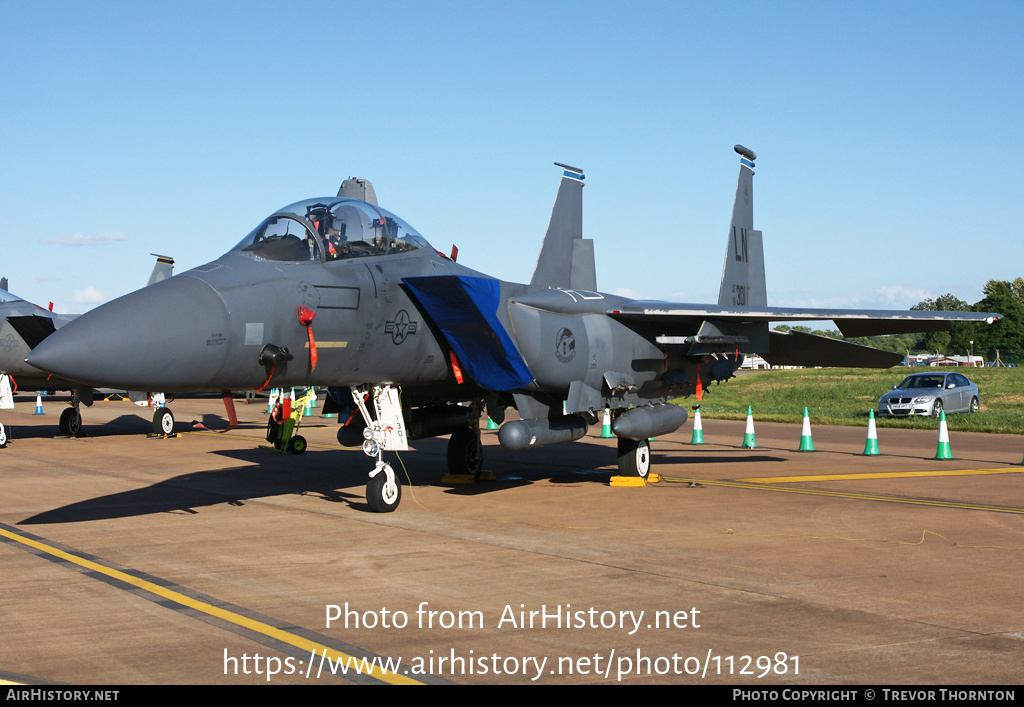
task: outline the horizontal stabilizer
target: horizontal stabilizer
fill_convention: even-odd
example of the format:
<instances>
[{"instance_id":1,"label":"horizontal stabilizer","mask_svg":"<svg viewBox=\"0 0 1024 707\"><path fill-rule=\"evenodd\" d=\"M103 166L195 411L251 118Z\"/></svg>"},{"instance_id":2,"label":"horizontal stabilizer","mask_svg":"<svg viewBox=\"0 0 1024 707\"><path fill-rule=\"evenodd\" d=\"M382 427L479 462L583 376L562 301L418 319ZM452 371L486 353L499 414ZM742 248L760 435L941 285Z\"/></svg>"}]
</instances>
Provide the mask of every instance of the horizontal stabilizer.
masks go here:
<instances>
[{"instance_id":1,"label":"horizontal stabilizer","mask_svg":"<svg viewBox=\"0 0 1024 707\"><path fill-rule=\"evenodd\" d=\"M841 340L797 331L786 332L770 331L770 350L761 356L771 364L777 366L830 367L888 368L900 363L904 358L902 354L885 351L855 344Z\"/></svg>"},{"instance_id":2,"label":"horizontal stabilizer","mask_svg":"<svg viewBox=\"0 0 1024 707\"><path fill-rule=\"evenodd\" d=\"M442 333L464 369L477 385L488 391L509 391L523 388L532 381L532 374L496 315L500 301L500 283L487 277L449 276L403 278L404 282L424 313Z\"/></svg>"}]
</instances>

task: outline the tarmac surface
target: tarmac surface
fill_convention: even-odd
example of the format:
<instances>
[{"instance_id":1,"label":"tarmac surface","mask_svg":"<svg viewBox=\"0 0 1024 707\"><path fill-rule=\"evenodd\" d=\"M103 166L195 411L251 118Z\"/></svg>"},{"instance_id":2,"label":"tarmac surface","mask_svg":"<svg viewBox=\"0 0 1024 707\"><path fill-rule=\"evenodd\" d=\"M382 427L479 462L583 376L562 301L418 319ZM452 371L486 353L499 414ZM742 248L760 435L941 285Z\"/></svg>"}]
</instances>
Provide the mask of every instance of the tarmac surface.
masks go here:
<instances>
[{"instance_id":1,"label":"tarmac surface","mask_svg":"<svg viewBox=\"0 0 1024 707\"><path fill-rule=\"evenodd\" d=\"M952 461L936 461L937 431L879 430L880 456L864 456L866 427L814 427L814 453L798 452L800 425L756 424L757 449L742 449L743 423L703 418L705 445L690 445L692 424L652 444L654 468L665 479L641 488L614 487L615 439L600 439L600 425L579 442L513 454L500 448L495 432L484 432L485 467L496 479L474 484L444 484L446 439L419 441L394 465L403 481L402 504L394 514L373 514L364 501L371 459L336 445L336 421L307 417L301 429L310 447L301 457L263 450L266 404L237 405L242 424L229 434L192 430L191 420L213 428L226 426L219 398L186 398L171 403L181 437L149 439L151 411L125 402L100 402L83 411L85 437L55 440L61 399L44 398L45 415L34 415L35 400L19 395L15 410L0 410L11 443L0 452L0 683L139 684L336 684L365 682L723 684L748 686L842 684L1015 684L1024 681L1024 477L1022 436L956 433L951 436ZM360 658L376 672L355 675Z\"/></svg>"}]
</instances>

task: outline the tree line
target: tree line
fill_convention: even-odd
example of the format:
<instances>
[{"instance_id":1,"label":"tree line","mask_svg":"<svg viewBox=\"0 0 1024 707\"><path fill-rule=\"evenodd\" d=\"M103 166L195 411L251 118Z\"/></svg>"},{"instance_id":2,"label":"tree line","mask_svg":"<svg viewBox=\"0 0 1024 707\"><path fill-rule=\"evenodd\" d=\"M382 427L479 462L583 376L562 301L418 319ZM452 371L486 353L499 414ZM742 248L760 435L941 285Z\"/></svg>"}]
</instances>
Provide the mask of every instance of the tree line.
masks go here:
<instances>
[{"instance_id":1,"label":"tree line","mask_svg":"<svg viewBox=\"0 0 1024 707\"><path fill-rule=\"evenodd\" d=\"M1024 364L1024 278L1019 277L1012 281L989 280L983 288L984 298L972 305L950 294L944 294L934 299L926 299L913 306L910 310L927 311L963 311L994 312L1002 315L1001 319L991 325L981 323L954 322L950 331L865 337L850 337L846 341L904 354L923 353L937 353L947 355L966 355L971 351L991 362L997 355L1005 363ZM780 331L795 330L840 339L844 338L838 330L812 330L808 327L782 325L775 328Z\"/></svg>"}]
</instances>

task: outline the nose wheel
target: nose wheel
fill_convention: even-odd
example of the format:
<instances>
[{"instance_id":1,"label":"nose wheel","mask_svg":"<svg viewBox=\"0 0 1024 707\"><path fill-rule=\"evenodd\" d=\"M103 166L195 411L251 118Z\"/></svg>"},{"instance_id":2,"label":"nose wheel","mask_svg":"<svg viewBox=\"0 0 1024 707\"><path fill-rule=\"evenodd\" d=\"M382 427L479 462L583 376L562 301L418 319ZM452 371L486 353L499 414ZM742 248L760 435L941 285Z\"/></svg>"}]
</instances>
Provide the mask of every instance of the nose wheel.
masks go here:
<instances>
[{"instance_id":1,"label":"nose wheel","mask_svg":"<svg viewBox=\"0 0 1024 707\"><path fill-rule=\"evenodd\" d=\"M398 507L401 497L401 486L396 474L388 463L379 460L372 472L366 488L366 496L368 504L373 511L381 513L392 512Z\"/></svg>"},{"instance_id":2,"label":"nose wheel","mask_svg":"<svg viewBox=\"0 0 1024 707\"><path fill-rule=\"evenodd\" d=\"M82 422L81 415L77 407L71 407L64 410L61 414L59 422L59 431L62 436L76 437L81 430Z\"/></svg>"}]
</instances>

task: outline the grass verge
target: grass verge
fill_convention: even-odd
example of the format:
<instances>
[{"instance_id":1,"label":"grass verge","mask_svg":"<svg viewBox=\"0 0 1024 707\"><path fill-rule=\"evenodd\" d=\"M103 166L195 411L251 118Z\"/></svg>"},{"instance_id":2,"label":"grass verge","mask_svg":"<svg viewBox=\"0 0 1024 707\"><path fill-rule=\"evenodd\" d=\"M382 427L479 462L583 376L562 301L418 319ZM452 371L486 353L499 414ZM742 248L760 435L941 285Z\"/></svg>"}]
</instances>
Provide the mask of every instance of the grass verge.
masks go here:
<instances>
[{"instance_id":1,"label":"grass verge","mask_svg":"<svg viewBox=\"0 0 1024 707\"><path fill-rule=\"evenodd\" d=\"M806 406L813 424L866 426L869 410L877 410L878 399L907 375L932 369L898 367L890 369L808 369L744 372L726 383L712 386L706 391L701 407L702 416L718 419L745 419L748 405L752 407L755 421L800 422ZM1024 434L1024 369L991 368L957 369L980 387L981 411L975 414L947 414L948 429L960 431ZM938 424L934 418L876 418L877 426L910 429L936 429ZM696 399L692 396L674 401L686 406L696 405Z\"/></svg>"}]
</instances>

